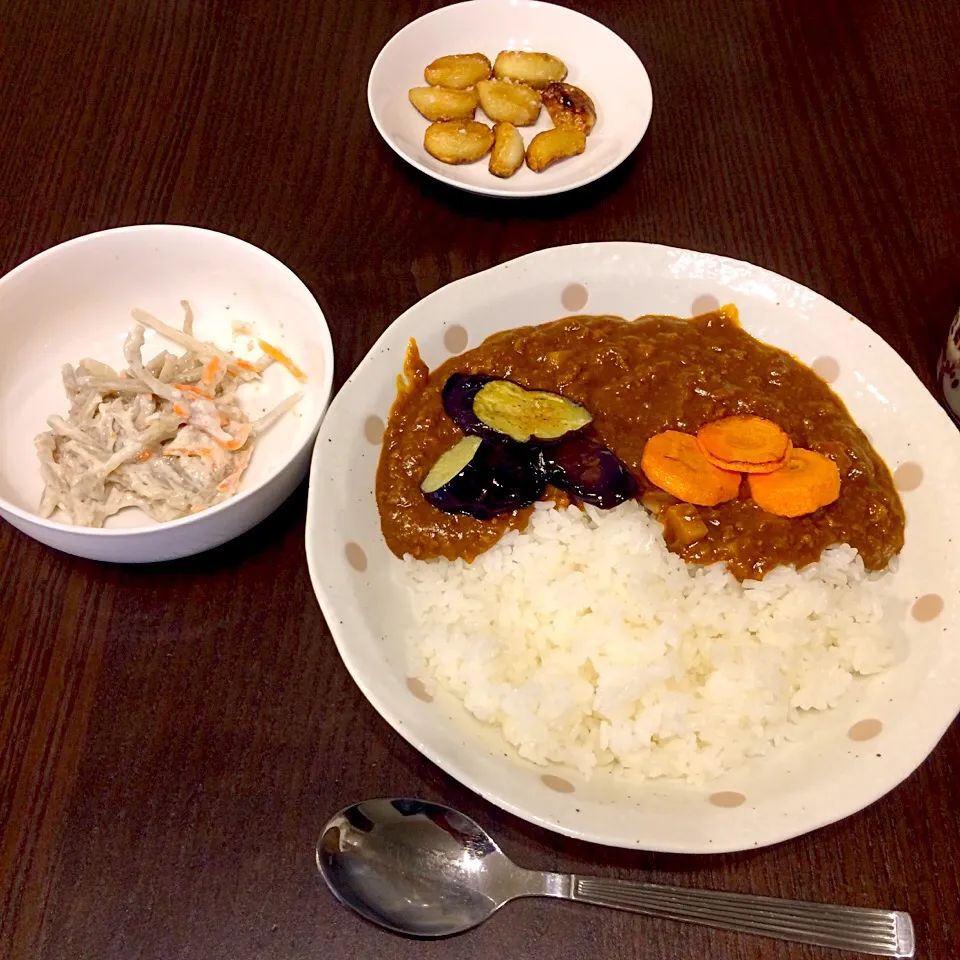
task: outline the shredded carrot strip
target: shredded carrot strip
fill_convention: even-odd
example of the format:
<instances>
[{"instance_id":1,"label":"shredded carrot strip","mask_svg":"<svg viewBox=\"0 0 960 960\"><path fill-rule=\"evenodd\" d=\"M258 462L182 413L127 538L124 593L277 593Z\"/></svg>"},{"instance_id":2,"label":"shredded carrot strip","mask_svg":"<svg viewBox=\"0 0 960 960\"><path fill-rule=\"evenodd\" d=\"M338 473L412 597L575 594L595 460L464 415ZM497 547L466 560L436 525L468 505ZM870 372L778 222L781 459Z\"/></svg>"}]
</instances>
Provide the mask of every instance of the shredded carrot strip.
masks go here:
<instances>
[{"instance_id":1,"label":"shredded carrot strip","mask_svg":"<svg viewBox=\"0 0 960 960\"><path fill-rule=\"evenodd\" d=\"M212 393L199 387L189 384L179 383L175 383L171 385L180 391L206 399L212 399L214 398Z\"/></svg>"},{"instance_id":2,"label":"shredded carrot strip","mask_svg":"<svg viewBox=\"0 0 960 960\"><path fill-rule=\"evenodd\" d=\"M137 455L136 460L141 463L149 461L154 455L152 450L147 449L142 451Z\"/></svg>"},{"instance_id":3,"label":"shredded carrot strip","mask_svg":"<svg viewBox=\"0 0 960 960\"><path fill-rule=\"evenodd\" d=\"M164 453L165 456L179 456L177 455L194 456L204 458L212 456L213 452L211 448L204 448L197 447L193 448L178 448L171 450L168 448Z\"/></svg>"},{"instance_id":4,"label":"shredded carrot strip","mask_svg":"<svg viewBox=\"0 0 960 960\"><path fill-rule=\"evenodd\" d=\"M176 403L173 407L174 413L178 416L184 418L189 417L189 409L182 404Z\"/></svg>"},{"instance_id":5,"label":"shredded carrot strip","mask_svg":"<svg viewBox=\"0 0 960 960\"><path fill-rule=\"evenodd\" d=\"M224 449L230 451L235 451L240 449L246 443L249 438L252 428L252 424L240 424L236 435L228 440L223 440L215 438L217 443Z\"/></svg>"},{"instance_id":6,"label":"shredded carrot strip","mask_svg":"<svg viewBox=\"0 0 960 960\"><path fill-rule=\"evenodd\" d=\"M306 382L308 378L306 374L296 365L288 355L278 348L261 339L258 342L260 348L265 354L281 364L300 382Z\"/></svg>"},{"instance_id":7,"label":"shredded carrot strip","mask_svg":"<svg viewBox=\"0 0 960 960\"><path fill-rule=\"evenodd\" d=\"M220 357L214 356L203 369L201 377L201 382L208 386L212 385L220 367Z\"/></svg>"}]
</instances>

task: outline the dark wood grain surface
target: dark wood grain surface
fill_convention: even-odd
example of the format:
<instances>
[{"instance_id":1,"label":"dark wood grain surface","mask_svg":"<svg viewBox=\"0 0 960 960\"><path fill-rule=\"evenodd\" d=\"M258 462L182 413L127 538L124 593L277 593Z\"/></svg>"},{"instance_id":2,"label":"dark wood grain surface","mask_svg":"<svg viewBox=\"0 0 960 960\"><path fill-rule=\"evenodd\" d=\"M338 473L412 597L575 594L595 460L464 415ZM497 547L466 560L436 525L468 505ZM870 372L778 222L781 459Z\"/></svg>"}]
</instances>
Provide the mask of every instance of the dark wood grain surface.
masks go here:
<instances>
[{"instance_id":1,"label":"dark wood grain surface","mask_svg":"<svg viewBox=\"0 0 960 960\"><path fill-rule=\"evenodd\" d=\"M313 290L331 323L341 383L390 321L419 298L456 278L544 246L590 240L654 240L747 259L806 283L860 317L896 347L929 387L946 325L960 301L960 140L958 118L960 18L956 4L879 0L606 0L578 5L625 37L647 65L656 97L652 126L637 152L617 172L574 194L539 201L499 202L449 190L404 166L378 137L365 108L365 78L378 50L397 29L436 4L363 0L5 0L0 15L0 272L59 241L100 228L155 220L195 224L236 234L288 262ZM55 553L0 525L0 958L247 960L251 958L601 958L640 960L827 957L825 952L556 903L519 902L467 936L438 943L409 942L366 925L334 902L315 873L312 844L329 813L367 795L414 794L453 803L495 829L509 853L531 867L577 870L912 911L923 957L947 960L960 956L960 738L955 727L907 783L863 813L804 838L750 854L696 858L621 852L564 840L491 808L418 755L366 704L338 658L309 585L303 547L305 496L302 488L275 516L230 546L189 560L147 568L105 566Z\"/></svg>"}]
</instances>

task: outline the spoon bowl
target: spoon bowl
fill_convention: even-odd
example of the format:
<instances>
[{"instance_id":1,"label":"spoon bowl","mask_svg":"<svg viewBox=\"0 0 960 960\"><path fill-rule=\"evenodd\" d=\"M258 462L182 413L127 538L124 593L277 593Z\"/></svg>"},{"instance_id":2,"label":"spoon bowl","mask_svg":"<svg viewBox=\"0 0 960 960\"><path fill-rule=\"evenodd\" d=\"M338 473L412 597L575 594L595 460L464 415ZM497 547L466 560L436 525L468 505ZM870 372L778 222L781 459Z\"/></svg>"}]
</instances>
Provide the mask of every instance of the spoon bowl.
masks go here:
<instances>
[{"instance_id":1,"label":"spoon bowl","mask_svg":"<svg viewBox=\"0 0 960 960\"><path fill-rule=\"evenodd\" d=\"M476 927L511 899L527 896L555 897L741 932L888 957L913 957L914 935L911 919L907 913L817 904L706 890L695 890L630 881L526 870L511 862L484 829L464 815L448 807L416 798L374 799L345 808L329 821L316 845L318 870L337 899L367 919L403 935L425 938L447 937Z\"/></svg>"},{"instance_id":2,"label":"spoon bowl","mask_svg":"<svg viewBox=\"0 0 960 960\"><path fill-rule=\"evenodd\" d=\"M336 897L366 918L396 932L422 937L441 937L463 932L481 923L512 897L525 872L513 864L494 842L473 820L445 806L418 800L377 799L341 810L327 825L317 845L317 864L323 877Z\"/></svg>"}]
</instances>

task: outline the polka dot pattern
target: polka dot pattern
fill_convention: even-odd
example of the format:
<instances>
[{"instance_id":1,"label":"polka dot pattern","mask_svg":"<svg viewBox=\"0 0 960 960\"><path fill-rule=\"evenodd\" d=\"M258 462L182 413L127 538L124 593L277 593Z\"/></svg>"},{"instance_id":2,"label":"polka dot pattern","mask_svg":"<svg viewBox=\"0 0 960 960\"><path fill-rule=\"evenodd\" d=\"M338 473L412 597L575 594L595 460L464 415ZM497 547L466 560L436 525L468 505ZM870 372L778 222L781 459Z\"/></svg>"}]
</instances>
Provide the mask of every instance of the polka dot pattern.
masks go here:
<instances>
[{"instance_id":1,"label":"polka dot pattern","mask_svg":"<svg viewBox=\"0 0 960 960\"><path fill-rule=\"evenodd\" d=\"M746 800L745 796L741 793L733 791L720 791L710 795L709 801L712 805L723 808L734 808L743 804Z\"/></svg>"},{"instance_id":2,"label":"polka dot pattern","mask_svg":"<svg viewBox=\"0 0 960 960\"><path fill-rule=\"evenodd\" d=\"M573 312L577 312L583 309L587 303L588 295L588 291L584 285L575 283L565 287L561 294L561 302L564 309Z\"/></svg>"},{"instance_id":3,"label":"polka dot pattern","mask_svg":"<svg viewBox=\"0 0 960 960\"><path fill-rule=\"evenodd\" d=\"M463 327L459 325L448 327L444 334L444 347L452 354L459 354L465 350L469 341L469 336L467 330Z\"/></svg>"},{"instance_id":4,"label":"polka dot pattern","mask_svg":"<svg viewBox=\"0 0 960 960\"><path fill-rule=\"evenodd\" d=\"M377 445L381 443L385 427L384 421L378 416L372 415L367 417L364 423L364 435L368 442L372 444Z\"/></svg>"},{"instance_id":5,"label":"polka dot pattern","mask_svg":"<svg viewBox=\"0 0 960 960\"><path fill-rule=\"evenodd\" d=\"M696 316L718 310L721 305L719 301L715 296L709 294L705 294L697 297L693 302L691 308L692 315Z\"/></svg>"},{"instance_id":6,"label":"polka dot pattern","mask_svg":"<svg viewBox=\"0 0 960 960\"><path fill-rule=\"evenodd\" d=\"M902 492L910 492L917 489L921 484L923 480L923 470L919 463L912 462L907 462L900 465L894 472L894 481L898 490Z\"/></svg>"},{"instance_id":7,"label":"polka dot pattern","mask_svg":"<svg viewBox=\"0 0 960 960\"><path fill-rule=\"evenodd\" d=\"M574 792L574 785L569 781L564 778L551 774L543 774L540 779L546 787L559 793L570 793Z\"/></svg>"},{"instance_id":8,"label":"polka dot pattern","mask_svg":"<svg viewBox=\"0 0 960 960\"><path fill-rule=\"evenodd\" d=\"M431 703L433 699L432 695L427 691L425 686L419 678L409 677L406 681L406 685L411 694L420 701L427 703Z\"/></svg>"},{"instance_id":9,"label":"polka dot pattern","mask_svg":"<svg viewBox=\"0 0 960 960\"><path fill-rule=\"evenodd\" d=\"M821 356L814 360L811 366L821 379L828 383L833 383L839 378L840 372L839 362L835 358L827 356Z\"/></svg>"},{"instance_id":10,"label":"polka dot pattern","mask_svg":"<svg viewBox=\"0 0 960 960\"><path fill-rule=\"evenodd\" d=\"M921 597L914 603L911 611L913 618L919 622L928 622L933 620L940 615L944 608L944 602L942 597L936 594L928 594Z\"/></svg>"},{"instance_id":11,"label":"polka dot pattern","mask_svg":"<svg viewBox=\"0 0 960 960\"><path fill-rule=\"evenodd\" d=\"M345 553L348 564L355 570L359 572L366 571L368 564L367 558L364 550L358 543L351 542L346 544L345 549Z\"/></svg>"},{"instance_id":12,"label":"polka dot pattern","mask_svg":"<svg viewBox=\"0 0 960 960\"><path fill-rule=\"evenodd\" d=\"M852 725L848 731L848 737L854 741L866 741L874 738L879 735L883 728L883 724L880 720L873 718L870 718L859 721Z\"/></svg>"}]
</instances>

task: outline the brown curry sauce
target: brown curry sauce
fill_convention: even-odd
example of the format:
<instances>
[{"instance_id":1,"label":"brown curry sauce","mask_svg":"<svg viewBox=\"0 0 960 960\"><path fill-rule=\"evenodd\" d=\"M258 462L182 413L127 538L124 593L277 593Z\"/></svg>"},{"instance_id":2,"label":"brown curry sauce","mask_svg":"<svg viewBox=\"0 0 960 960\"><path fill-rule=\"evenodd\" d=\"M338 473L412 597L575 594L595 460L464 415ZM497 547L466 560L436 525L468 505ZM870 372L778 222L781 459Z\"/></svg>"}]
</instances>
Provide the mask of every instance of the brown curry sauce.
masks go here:
<instances>
[{"instance_id":1,"label":"brown curry sauce","mask_svg":"<svg viewBox=\"0 0 960 960\"><path fill-rule=\"evenodd\" d=\"M795 446L816 450L837 462L842 480L839 500L809 515L791 519L768 514L754 503L744 482L738 499L712 507L695 508L708 531L693 544L670 546L688 562L705 564L723 560L738 579L759 579L779 564L807 565L831 544L846 543L858 549L867 569L882 569L904 546L904 512L888 469L832 390L814 371L784 351L758 341L740 328L735 312L727 308L688 320L650 315L631 322L613 316L574 316L537 326L502 331L430 373L412 343L385 433L377 475L377 499L384 539L396 556L471 560L495 544L506 531L526 526L530 508L483 521L443 512L425 502L419 484L435 460L463 435L442 410L441 390L453 372L486 373L510 379L527 388L558 392L584 405L595 416L592 428L636 475L644 492L652 489L639 467L646 439L668 428L694 434L702 424L735 414L755 414L775 421L789 434ZM550 487L545 495L563 505L570 503L566 495Z\"/></svg>"}]
</instances>

